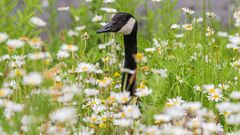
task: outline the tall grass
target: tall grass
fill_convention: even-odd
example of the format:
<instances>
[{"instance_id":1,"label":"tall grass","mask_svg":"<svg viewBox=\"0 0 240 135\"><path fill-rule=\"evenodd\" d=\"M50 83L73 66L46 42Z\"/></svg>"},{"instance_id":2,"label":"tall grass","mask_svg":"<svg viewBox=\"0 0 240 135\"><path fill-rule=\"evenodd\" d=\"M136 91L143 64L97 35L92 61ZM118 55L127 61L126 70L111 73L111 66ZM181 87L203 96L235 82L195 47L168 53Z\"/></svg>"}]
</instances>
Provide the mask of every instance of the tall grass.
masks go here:
<instances>
[{"instance_id":1,"label":"tall grass","mask_svg":"<svg viewBox=\"0 0 240 135\"><path fill-rule=\"evenodd\" d=\"M56 0L48 0L49 7L42 9L40 0L25 0L21 2L17 0L0 0L0 32L5 32L9 35L9 39L16 39L24 37L31 39L46 33L47 37L43 42L41 49L34 49L29 46L27 40L23 48L12 50L8 48L6 42L0 43L0 54L1 58L0 69L1 74L0 79L0 87L4 89L7 82L16 81L15 88L7 86L15 91L10 95L6 97L1 97L0 120L0 129L9 134L19 133L33 135L41 133L45 133L44 129L55 122L51 122L50 114L58 108L69 107L75 107L77 111L77 122L71 126L62 123L56 126L60 130L65 128L70 129L68 133L72 134L80 131L83 126L95 129L95 134L125 134L129 129L116 126L109 121L103 124L107 125L104 129L103 125L89 123L84 121L85 118L93 113L90 107L86 104L90 98L84 94L84 90L88 88L93 88L98 90L100 94L96 98L106 101L112 91L117 92L122 91L114 86L121 83L121 77L116 77L116 72L121 73L120 65L123 63L123 39L121 35L111 33L111 34L96 35L96 30L101 27L98 23L90 21L96 15L101 15L103 18L102 22L108 22L113 16L99 9L104 6L131 13L136 17L139 23L138 42L138 51L147 57L147 62L138 64L137 86L143 84L154 91L151 95L141 98L139 105L142 114L139 121L146 125L154 125L154 114L159 114L165 110L167 99L171 99L179 96L187 102L200 102L208 109L213 111L216 116L216 121L222 125L225 132L231 132L240 130L239 125L231 125L225 122L225 118L216 107L219 102L230 101L229 94L233 91L238 91L240 87L237 78L239 78L239 71L230 64L239 59L239 51L225 48L229 41L227 37L220 37L215 33L225 30L231 35L240 34L240 29L234 27L231 23L227 28L223 26L214 18L209 18L206 14L208 5L211 11L210 1L203 0L202 14L203 22L193 21L197 18L189 14L184 16L184 22L180 22L181 18L182 10L176 7L178 0L164 0L158 3L154 3L141 0L123 0L108 4L104 4L101 0L88 3L82 1L78 7L70 6L70 11L57 11ZM18 68L10 66L13 58L6 60L2 60L2 56L7 54L11 56L16 55L26 55L38 52L49 52L50 56L46 58L38 60L31 60L26 57L24 66L18 69L22 69L27 73L22 76L18 76L10 77L10 73ZM216 87L220 84L229 85L228 89L222 91L223 98L218 102L209 100L208 95L201 86L213 83ZM64 86L73 85L79 86L80 92L74 96L72 100L66 103L58 102L56 99L62 95L61 91ZM103 70L103 74L85 73L78 74L74 72L80 62L90 63ZM39 72L44 79L40 86L28 86L23 83L23 78L29 73L34 71ZM4 100L11 101L24 105L24 109L16 113L10 118L6 118L6 111L4 107ZM78 51L70 53L70 57L61 59L57 59L57 53L65 42L67 44L72 44L78 47ZM43 12L47 12L49 16L47 27L41 28L37 27L28 21L34 16L41 16ZM57 19L63 12L69 12L72 19L71 28L60 28ZM113 81L108 87L102 88L95 84L85 83L91 79L102 80L105 77L110 77ZM192 24L192 30L176 29L171 29L172 24ZM22 119L25 114L32 119L27 131L22 129ZM86 26L86 29L79 31L77 35L73 36L68 36L69 30L74 30L79 26ZM162 76L151 71L154 69L167 69L167 77ZM114 43L104 49L98 49L99 44L107 43L114 38ZM107 59L111 59L112 55L116 57L115 63L111 64ZM156 48L155 52L146 52L145 48ZM210 36L205 36L208 31L208 27L214 31ZM195 89L196 84L201 87L201 92ZM182 38L176 38L176 34L183 34ZM144 8L144 13L139 14L140 8ZM57 76L61 78L61 81L56 81ZM230 23L235 20L229 17ZM239 103L239 100L234 100L233 103ZM50 75L54 72L54 78ZM229 15L233 15L229 10ZM121 49L116 49L116 45ZM156 47L156 41L159 46ZM79 16L80 20L76 20Z\"/></svg>"}]
</instances>

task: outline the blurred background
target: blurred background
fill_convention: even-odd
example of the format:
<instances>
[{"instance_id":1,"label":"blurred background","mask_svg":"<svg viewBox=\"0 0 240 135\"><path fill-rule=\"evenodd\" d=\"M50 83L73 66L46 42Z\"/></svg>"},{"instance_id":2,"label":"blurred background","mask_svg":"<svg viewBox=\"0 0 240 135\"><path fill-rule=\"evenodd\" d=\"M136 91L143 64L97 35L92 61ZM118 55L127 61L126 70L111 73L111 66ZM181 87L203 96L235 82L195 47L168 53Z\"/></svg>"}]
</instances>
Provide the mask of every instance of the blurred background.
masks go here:
<instances>
[{"instance_id":1,"label":"blurred background","mask_svg":"<svg viewBox=\"0 0 240 135\"><path fill-rule=\"evenodd\" d=\"M85 25L87 24L91 26L91 21L94 16L99 15L103 15L104 19L101 21L108 21L111 17L106 17L100 9L102 7L108 7L115 8L119 11L124 11L132 13L138 20L142 31L143 35L147 36L154 31L159 30L153 27L157 26L160 30L159 33L164 32L170 28L171 24L178 23L189 23L192 18L188 18L187 22L184 14L181 9L185 7L195 11L194 18L203 17L206 15L206 12L214 12L216 15L213 27L219 30L224 29L226 31L234 26L233 16L233 12L239 9L240 5L240 0L160 0L160 2L152 2L155 0L115 0L115 3L110 3L104 4L97 0L40 0L41 6L40 4L39 7L31 7L32 0L19 0L17 5L15 9L16 13L19 9L24 11L28 6L26 13L32 11L30 10L35 10L35 15L41 18L48 23L48 32L51 32L50 35L55 35L65 29L69 29L78 25ZM74 22L74 17L81 17L79 22ZM100 27L96 25L92 27L93 32ZM41 34L44 39L49 37L45 34ZM61 11L57 10L59 8L64 8ZM30 16L22 14L27 18ZM35 2L40 1L38 0L34 0Z\"/></svg>"},{"instance_id":2,"label":"blurred background","mask_svg":"<svg viewBox=\"0 0 240 135\"><path fill-rule=\"evenodd\" d=\"M216 13L217 15L217 20L218 20L223 24L226 26L229 22L229 17L231 17L231 13L233 12L233 9L240 5L240 0L208 0L206 1L207 7L207 9ZM203 0L178 0L178 2L175 8L177 9L178 8L186 7L196 11L196 15L200 15L199 16L202 14L203 4ZM56 5L55 3L56 8L59 7L63 7L70 6L79 7L80 4L81 6L81 2L85 2L87 0L56 0ZM60 27L69 25L71 22L70 14L67 12L62 12L60 13L59 14L58 19L60 23ZM138 9L136 9L140 14L144 14L145 10L146 10L143 5L140 5ZM44 19L48 20L49 14L46 12L45 12L40 16ZM47 7L50 5L49 4L48 0L41 0L43 4L43 7ZM148 2L148 7L151 8L153 7L151 0L144 0L147 4ZM19 4L23 3L24 0L20 0ZM116 0L116 2L118 1L122 1L120 0Z\"/></svg>"}]
</instances>

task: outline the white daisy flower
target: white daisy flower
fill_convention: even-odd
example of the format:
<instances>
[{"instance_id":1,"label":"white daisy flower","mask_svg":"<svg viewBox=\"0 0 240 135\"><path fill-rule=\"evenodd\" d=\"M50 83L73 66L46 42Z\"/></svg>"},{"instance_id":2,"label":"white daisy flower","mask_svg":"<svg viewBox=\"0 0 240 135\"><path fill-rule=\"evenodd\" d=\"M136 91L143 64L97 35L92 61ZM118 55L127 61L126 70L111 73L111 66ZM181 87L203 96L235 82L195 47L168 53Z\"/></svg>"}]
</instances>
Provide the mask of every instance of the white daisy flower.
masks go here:
<instances>
[{"instance_id":1,"label":"white daisy flower","mask_svg":"<svg viewBox=\"0 0 240 135\"><path fill-rule=\"evenodd\" d=\"M102 16L96 15L92 18L92 22L97 22L102 21Z\"/></svg>"},{"instance_id":2,"label":"white daisy flower","mask_svg":"<svg viewBox=\"0 0 240 135\"><path fill-rule=\"evenodd\" d=\"M41 84L43 80L43 78L41 74L37 72L32 72L28 74L23 77L23 83L24 85L28 85L37 86Z\"/></svg>"},{"instance_id":3,"label":"white daisy flower","mask_svg":"<svg viewBox=\"0 0 240 135\"><path fill-rule=\"evenodd\" d=\"M6 44L8 45L6 46L8 46L15 49L23 47L25 44L25 42L21 40L17 39L9 39Z\"/></svg>"},{"instance_id":4,"label":"white daisy flower","mask_svg":"<svg viewBox=\"0 0 240 135\"><path fill-rule=\"evenodd\" d=\"M82 62L80 63L79 63L75 71L76 73L89 72L94 72L95 70L95 66L91 64Z\"/></svg>"},{"instance_id":5,"label":"white daisy flower","mask_svg":"<svg viewBox=\"0 0 240 135\"><path fill-rule=\"evenodd\" d=\"M64 44L61 46L61 50L65 51L74 52L78 50L78 47L76 45L70 44Z\"/></svg>"},{"instance_id":6,"label":"white daisy flower","mask_svg":"<svg viewBox=\"0 0 240 135\"><path fill-rule=\"evenodd\" d=\"M51 121L64 124L71 125L75 124L77 122L77 118L76 114L77 112L75 108L70 107L66 107L64 108L58 109L55 111L51 113L49 117L50 117Z\"/></svg>"},{"instance_id":7,"label":"white daisy flower","mask_svg":"<svg viewBox=\"0 0 240 135\"><path fill-rule=\"evenodd\" d=\"M196 12L188 8L182 8L182 11L186 14L187 14L191 15L195 13Z\"/></svg>"},{"instance_id":8,"label":"white daisy flower","mask_svg":"<svg viewBox=\"0 0 240 135\"><path fill-rule=\"evenodd\" d=\"M59 59L68 58L70 55L70 53L66 51L63 51L59 50L57 54L57 58Z\"/></svg>"},{"instance_id":9,"label":"white daisy flower","mask_svg":"<svg viewBox=\"0 0 240 135\"><path fill-rule=\"evenodd\" d=\"M0 32L0 43L1 43L7 40L9 37L7 33L4 33Z\"/></svg>"},{"instance_id":10,"label":"white daisy flower","mask_svg":"<svg viewBox=\"0 0 240 135\"><path fill-rule=\"evenodd\" d=\"M30 20L30 22L34 25L35 25L39 27L43 27L47 25L47 23L45 21L38 17L32 17Z\"/></svg>"}]
</instances>

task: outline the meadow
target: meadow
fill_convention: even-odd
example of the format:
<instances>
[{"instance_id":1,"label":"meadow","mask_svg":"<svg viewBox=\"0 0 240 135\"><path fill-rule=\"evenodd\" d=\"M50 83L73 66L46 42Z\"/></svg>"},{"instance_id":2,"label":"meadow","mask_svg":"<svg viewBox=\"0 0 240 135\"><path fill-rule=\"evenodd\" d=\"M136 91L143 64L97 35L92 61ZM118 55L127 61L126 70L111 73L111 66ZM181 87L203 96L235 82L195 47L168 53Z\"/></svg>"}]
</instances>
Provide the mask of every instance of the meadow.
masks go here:
<instances>
[{"instance_id":1,"label":"meadow","mask_svg":"<svg viewBox=\"0 0 240 135\"><path fill-rule=\"evenodd\" d=\"M232 8L233 12L229 12L229 26L223 26L220 21L216 19L218 15L212 11L207 0L203 0L202 14L198 15L188 7L176 8L177 0L89 0L84 0L78 5L73 6L57 7L55 3L58 0L24 0L20 2L16 0L0 0L0 129L0 135L111 135L236 135L240 135L240 86L239 82L240 72L240 7L240 3ZM132 98L128 91L121 91L121 86L124 56L123 35L114 33L96 34L96 31L110 21L113 15L120 11L129 12L135 17L139 24L138 35L138 52L135 57L138 64L137 69L136 95L141 100L136 104L129 103ZM59 28L61 23L57 20L58 15L66 12L71 14L71 26ZM44 11L48 13L48 20L39 17ZM145 8L144 13L138 13L140 5Z\"/></svg>"}]
</instances>

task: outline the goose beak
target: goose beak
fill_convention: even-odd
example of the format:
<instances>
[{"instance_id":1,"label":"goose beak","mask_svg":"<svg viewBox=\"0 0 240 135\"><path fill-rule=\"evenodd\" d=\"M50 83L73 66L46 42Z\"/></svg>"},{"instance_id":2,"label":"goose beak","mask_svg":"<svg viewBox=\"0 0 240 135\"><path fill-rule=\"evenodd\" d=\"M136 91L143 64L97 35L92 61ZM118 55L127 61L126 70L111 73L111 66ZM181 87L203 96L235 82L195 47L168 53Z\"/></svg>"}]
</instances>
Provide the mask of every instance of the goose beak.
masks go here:
<instances>
[{"instance_id":1,"label":"goose beak","mask_svg":"<svg viewBox=\"0 0 240 135\"><path fill-rule=\"evenodd\" d=\"M102 28L96 31L96 33L101 33L112 32L112 30L113 22L111 22L109 23Z\"/></svg>"}]
</instances>

